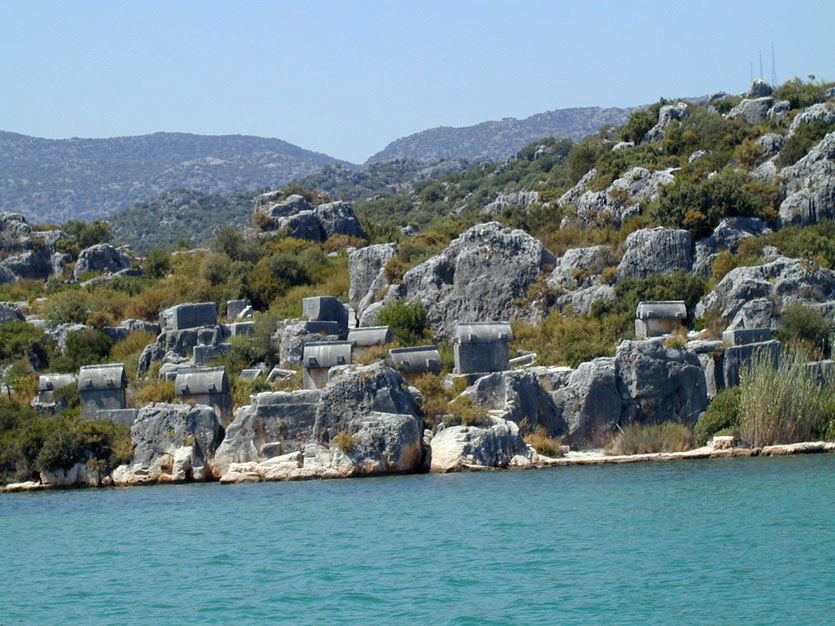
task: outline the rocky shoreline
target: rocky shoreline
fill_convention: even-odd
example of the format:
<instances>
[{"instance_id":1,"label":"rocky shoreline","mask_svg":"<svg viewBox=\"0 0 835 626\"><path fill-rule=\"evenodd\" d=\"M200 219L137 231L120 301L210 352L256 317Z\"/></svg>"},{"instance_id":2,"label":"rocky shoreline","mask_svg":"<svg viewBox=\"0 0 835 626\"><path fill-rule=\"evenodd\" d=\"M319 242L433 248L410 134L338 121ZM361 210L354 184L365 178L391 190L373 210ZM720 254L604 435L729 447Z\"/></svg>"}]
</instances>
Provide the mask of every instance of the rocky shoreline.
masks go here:
<instances>
[{"instance_id":1,"label":"rocky shoreline","mask_svg":"<svg viewBox=\"0 0 835 626\"><path fill-rule=\"evenodd\" d=\"M835 453L835 442L816 441L748 448L731 448L717 449L711 446L705 446L682 452L667 452L627 455L607 455L601 450L569 452L559 458L539 456L534 464L510 464L506 469L474 464L461 464L451 470L431 470L427 473L444 473L470 471L503 471L515 469L544 469L560 467L638 463L651 463L696 460L734 458L775 457L808 454ZM268 474L252 471L251 464L239 464L235 471L217 480L221 484L233 484L255 482L271 482L347 478L356 477L341 474L336 469L326 474L307 471L296 465L299 471L287 472L287 467L293 462L285 458L275 457L270 464L277 470L271 479ZM64 485L28 481L19 483L13 483L0 487L0 493L14 493L77 488L94 488L94 485L77 483ZM182 484L193 481L181 480L167 480L132 484L129 486L171 484ZM98 489L117 485L103 484ZM411 474L416 472L402 472L402 474Z\"/></svg>"}]
</instances>

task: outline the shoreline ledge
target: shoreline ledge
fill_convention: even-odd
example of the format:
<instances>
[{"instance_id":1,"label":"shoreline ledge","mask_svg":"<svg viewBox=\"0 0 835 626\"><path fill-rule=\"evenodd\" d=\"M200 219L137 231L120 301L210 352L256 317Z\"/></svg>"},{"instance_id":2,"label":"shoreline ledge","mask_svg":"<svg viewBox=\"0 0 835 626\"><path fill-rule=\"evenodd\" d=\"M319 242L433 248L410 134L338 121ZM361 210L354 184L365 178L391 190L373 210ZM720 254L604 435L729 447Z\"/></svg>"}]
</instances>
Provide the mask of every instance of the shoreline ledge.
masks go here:
<instances>
[{"instance_id":1,"label":"shoreline ledge","mask_svg":"<svg viewBox=\"0 0 835 626\"><path fill-rule=\"evenodd\" d=\"M540 455L535 463L525 466L491 467L479 465L462 465L450 470L429 472L438 474L468 471L500 471L518 469L542 469L572 466L641 463L730 458L791 456L804 454L835 453L835 442L816 441L773 445L763 447L715 449L709 445L682 452L668 452L627 455L607 455L600 450L569 452L563 457L553 458ZM234 484L254 482L274 482L344 478L352 478L338 473L316 475L300 473L292 477L283 476L274 480L265 479L261 476L250 475L242 471L237 480L222 476L219 480L189 482L219 482L223 484ZM18 483L10 483L0 487L0 493L15 493L50 490L97 488L89 485L57 485L35 481L27 481ZM160 481L151 483L139 483L125 486L145 486L157 484L184 484L190 481ZM101 488L113 487L104 484Z\"/></svg>"}]
</instances>

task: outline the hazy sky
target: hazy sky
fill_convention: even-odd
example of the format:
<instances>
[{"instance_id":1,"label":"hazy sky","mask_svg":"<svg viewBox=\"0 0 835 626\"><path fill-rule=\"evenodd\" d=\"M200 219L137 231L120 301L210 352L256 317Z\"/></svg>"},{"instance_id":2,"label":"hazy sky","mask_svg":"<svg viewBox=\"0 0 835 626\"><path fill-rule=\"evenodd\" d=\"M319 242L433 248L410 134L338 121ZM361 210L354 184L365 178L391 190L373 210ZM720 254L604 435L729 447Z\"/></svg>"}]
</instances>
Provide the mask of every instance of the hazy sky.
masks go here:
<instances>
[{"instance_id":1,"label":"hazy sky","mask_svg":"<svg viewBox=\"0 0 835 626\"><path fill-rule=\"evenodd\" d=\"M778 83L796 75L835 79L835 1L793 1L536 2L519 0L459 2L453 0L412 2L322 1L277 2L186 0L112 2L4 0L0 3L0 129L51 138L120 136L171 130L207 134L250 134L277 138L359 163L396 138L439 125L461 126L509 116L520 118L545 110L578 106L630 106L678 95L700 95L719 90L739 93L748 87L750 61L759 76L758 50L762 50L764 78L771 77L771 41L775 44Z\"/></svg>"}]
</instances>

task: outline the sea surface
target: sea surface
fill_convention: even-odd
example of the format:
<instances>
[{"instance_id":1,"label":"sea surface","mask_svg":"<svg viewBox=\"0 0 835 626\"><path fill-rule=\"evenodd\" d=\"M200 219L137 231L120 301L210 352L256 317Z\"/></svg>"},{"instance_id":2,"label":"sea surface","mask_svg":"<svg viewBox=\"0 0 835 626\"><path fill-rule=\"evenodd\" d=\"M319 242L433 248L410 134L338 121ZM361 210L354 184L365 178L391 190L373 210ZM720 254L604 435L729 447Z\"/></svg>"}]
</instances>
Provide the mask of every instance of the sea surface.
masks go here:
<instances>
[{"instance_id":1,"label":"sea surface","mask_svg":"<svg viewBox=\"0 0 835 626\"><path fill-rule=\"evenodd\" d=\"M0 624L106 623L111 624L260 623L510 624L533 623L826 623L835 622L835 454L768 459L734 459L463 474L403 476L333 481L231 485L208 484L0 495Z\"/></svg>"}]
</instances>

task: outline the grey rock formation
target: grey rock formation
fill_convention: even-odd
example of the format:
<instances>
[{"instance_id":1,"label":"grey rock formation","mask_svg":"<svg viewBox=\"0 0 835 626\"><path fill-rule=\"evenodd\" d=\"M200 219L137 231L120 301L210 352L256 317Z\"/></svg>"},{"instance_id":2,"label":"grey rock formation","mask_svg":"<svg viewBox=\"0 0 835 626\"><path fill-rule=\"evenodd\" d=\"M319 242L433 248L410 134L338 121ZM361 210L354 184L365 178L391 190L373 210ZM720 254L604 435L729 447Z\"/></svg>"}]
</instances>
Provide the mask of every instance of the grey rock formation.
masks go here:
<instances>
[{"instance_id":1,"label":"grey rock formation","mask_svg":"<svg viewBox=\"0 0 835 626\"><path fill-rule=\"evenodd\" d=\"M130 464L121 466L113 472L113 481L118 485L136 484L152 482L175 482L191 480L204 480L213 477L211 465L215 451L223 438L223 432L213 410L207 406L176 405L163 403L152 403L139 411L131 430L131 439L134 445L133 457Z\"/></svg>"},{"instance_id":2,"label":"grey rock formation","mask_svg":"<svg viewBox=\"0 0 835 626\"><path fill-rule=\"evenodd\" d=\"M131 264L131 259L126 253L110 244L102 243L87 248L80 253L74 269L74 278L77 280L86 273L93 272L98 272L110 274L129 268Z\"/></svg>"},{"instance_id":3,"label":"grey rock formation","mask_svg":"<svg viewBox=\"0 0 835 626\"><path fill-rule=\"evenodd\" d=\"M471 322L495 319L510 319L528 317L532 312L518 303L527 293L528 287L534 282L541 271L552 271L556 259L541 243L523 231L506 228L495 222L475 225L457 238L442 252L407 272L395 294L391 293L385 298L398 297L408 301L421 301L425 307L428 322L439 337L449 337L458 322Z\"/></svg>"},{"instance_id":4,"label":"grey rock formation","mask_svg":"<svg viewBox=\"0 0 835 626\"><path fill-rule=\"evenodd\" d=\"M349 255L349 276L350 280L349 297L350 302L354 307L358 316L371 304L375 301L377 293L389 285L383 271L387 262L397 254L398 248L396 243L373 245L358 249Z\"/></svg>"},{"instance_id":5,"label":"grey rock formation","mask_svg":"<svg viewBox=\"0 0 835 626\"><path fill-rule=\"evenodd\" d=\"M53 264L53 258L56 254L55 243L64 236L61 230L35 231L21 214L13 213L0 213L0 250L5 258L0 261L0 283L15 282L20 279L46 279L64 269L60 263Z\"/></svg>"},{"instance_id":6,"label":"grey rock formation","mask_svg":"<svg viewBox=\"0 0 835 626\"><path fill-rule=\"evenodd\" d=\"M569 204L573 204L586 192L588 184L597 177L598 173L597 169L593 168L584 174L576 184L559 198L559 204L564 205Z\"/></svg>"},{"instance_id":7,"label":"grey rock formation","mask_svg":"<svg viewBox=\"0 0 835 626\"><path fill-rule=\"evenodd\" d=\"M24 316L20 310L19 307L12 303L8 302L0 302L0 324L3 324L16 321L24 321Z\"/></svg>"},{"instance_id":8,"label":"grey rock formation","mask_svg":"<svg viewBox=\"0 0 835 626\"><path fill-rule=\"evenodd\" d=\"M630 278L645 278L652 274L671 275L679 271L690 272L693 263L692 236L687 230L666 229L659 227L652 229L641 229L630 234L625 240L626 250L618 267L618 282Z\"/></svg>"},{"instance_id":9,"label":"grey rock formation","mask_svg":"<svg viewBox=\"0 0 835 626\"><path fill-rule=\"evenodd\" d=\"M766 133L757 139L758 144L763 147L764 153L764 157L769 158L777 154L782 148L785 142L784 136L776 133Z\"/></svg>"},{"instance_id":10,"label":"grey rock formation","mask_svg":"<svg viewBox=\"0 0 835 626\"><path fill-rule=\"evenodd\" d=\"M835 132L831 132L796 163L779 171L785 196L779 210L780 218L783 223L813 224L823 219L831 219L835 217Z\"/></svg>"},{"instance_id":11,"label":"grey rock formation","mask_svg":"<svg viewBox=\"0 0 835 626\"><path fill-rule=\"evenodd\" d=\"M824 98L828 100L835 98L835 87L829 87L831 88L827 88L824 92Z\"/></svg>"},{"instance_id":12,"label":"grey rock formation","mask_svg":"<svg viewBox=\"0 0 835 626\"><path fill-rule=\"evenodd\" d=\"M586 315L591 313L594 303L598 301L611 302L615 301L615 291L614 286L602 284L598 284L571 292L558 296L555 303L561 312L568 312L569 308L574 314Z\"/></svg>"},{"instance_id":13,"label":"grey rock formation","mask_svg":"<svg viewBox=\"0 0 835 626\"><path fill-rule=\"evenodd\" d=\"M789 136L795 133L802 124L810 124L820 122L827 125L831 125L835 124L835 106L831 103L819 103L808 107L797 114L792 121L789 130Z\"/></svg>"},{"instance_id":14,"label":"grey rock formation","mask_svg":"<svg viewBox=\"0 0 835 626\"><path fill-rule=\"evenodd\" d=\"M769 96L771 96L773 91L771 86L763 80L759 79L755 79L750 86L746 95L747 98L759 98Z\"/></svg>"},{"instance_id":15,"label":"grey rock formation","mask_svg":"<svg viewBox=\"0 0 835 626\"><path fill-rule=\"evenodd\" d=\"M239 408L233 421L226 430L226 434L216 453L214 463L219 475L225 474L232 463L261 462L272 457L303 450L307 442L312 441L317 405L321 395L320 390L301 390L290 392L264 392L254 397L252 404Z\"/></svg>"},{"instance_id":16,"label":"grey rock formation","mask_svg":"<svg viewBox=\"0 0 835 626\"><path fill-rule=\"evenodd\" d=\"M730 271L696 307L695 316L701 318L715 313L730 323L729 329L768 326L777 327L781 315L786 306L795 302L812 303L823 303L835 299L835 271L822 269L802 260L780 257L760 266L738 267Z\"/></svg>"},{"instance_id":17,"label":"grey rock formation","mask_svg":"<svg viewBox=\"0 0 835 626\"><path fill-rule=\"evenodd\" d=\"M295 319L290 319L280 323L272 338L272 345L278 349L280 363L284 366L302 364L304 345L310 342L335 342L340 340L338 324L320 323Z\"/></svg>"},{"instance_id":18,"label":"grey rock formation","mask_svg":"<svg viewBox=\"0 0 835 626\"><path fill-rule=\"evenodd\" d=\"M693 163L698 161L711 154L712 150L695 150L688 158L688 163Z\"/></svg>"},{"instance_id":19,"label":"grey rock formation","mask_svg":"<svg viewBox=\"0 0 835 626\"><path fill-rule=\"evenodd\" d=\"M324 241L334 234L342 234L360 237L365 236L351 204L339 201L320 205L314 208L305 198L299 195L292 195L282 200L277 200L284 194L273 191L257 197L255 203L255 213L265 214L270 220L265 230L276 230L287 229L290 236L317 241Z\"/></svg>"},{"instance_id":20,"label":"grey rock formation","mask_svg":"<svg viewBox=\"0 0 835 626\"><path fill-rule=\"evenodd\" d=\"M621 141L612 146L612 151L617 151L634 147L634 142L628 141Z\"/></svg>"},{"instance_id":21,"label":"grey rock formation","mask_svg":"<svg viewBox=\"0 0 835 626\"><path fill-rule=\"evenodd\" d=\"M707 405L706 385L704 372L696 354L686 350L666 347L658 340L625 341L618 348L615 357L603 357L580 365L571 375L566 386L554 392L555 402L561 410L567 426L567 433L576 445L583 447L602 446L614 436L618 429L632 423L675 421L694 423Z\"/></svg>"},{"instance_id":22,"label":"grey rock formation","mask_svg":"<svg viewBox=\"0 0 835 626\"><path fill-rule=\"evenodd\" d=\"M431 470L444 472L471 469L501 468L530 466L536 462L537 455L524 441L519 432L518 426L513 422L496 419L490 428L466 426L456 426L444 428L436 433L430 442L431 450Z\"/></svg>"},{"instance_id":23,"label":"grey rock formation","mask_svg":"<svg viewBox=\"0 0 835 626\"><path fill-rule=\"evenodd\" d=\"M754 125L767 120L778 119L785 116L790 109L790 105L789 101L783 100L778 100L771 96L755 98L746 98L739 102L727 115L727 119L743 119L749 124Z\"/></svg>"},{"instance_id":24,"label":"grey rock formation","mask_svg":"<svg viewBox=\"0 0 835 626\"><path fill-rule=\"evenodd\" d=\"M481 210L481 214L489 216L499 217L504 213L505 209L512 208L517 208L526 209L539 201L539 192L523 190L510 193L499 193L495 200L487 205Z\"/></svg>"},{"instance_id":25,"label":"grey rock formation","mask_svg":"<svg viewBox=\"0 0 835 626\"><path fill-rule=\"evenodd\" d=\"M547 280L548 285L556 289L573 290L594 286L598 284L597 280L605 268L616 265L618 261L616 253L608 246L603 245L581 248L574 248L567 250L563 256L559 258L556 267Z\"/></svg>"},{"instance_id":26,"label":"grey rock formation","mask_svg":"<svg viewBox=\"0 0 835 626\"><path fill-rule=\"evenodd\" d=\"M560 436L565 430L565 424L561 414L549 392L543 388L539 377L533 372L525 370L492 373L479 379L462 394L471 398L474 406L496 411L495 415L524 427L527 432L532 432L543 426L550 436Z\"/></svg>"},{"instance_id":27,"label":"grey rock formation","mask_svg":"<svg viewBox=\"0 0 835 626\"><path fill-rule=\"evenodd\" d=\"M654 199L658 194L660 187L674 182L673 169L651 171L641 167L633 167L602 191L586 191L574 202L578 221L584 225L594 225L601 222L610 222L618 225L624 220L639 214L641 201Z\"/></svg>"},{"instance_id":28,"label":"grey rock formation","mask_svg":"<svg viewBox=\"0 0 835 626\"><path fill-rule=\"evenodd\" d=\"M665 105L660 108L658 121L654 127L648 131L644 137L644 141L653 142L658 142L664 139L667 127L674 121L680 121L686 118L690 112L690 107L686 102L680 101L672 105Z\"/></svg>"},{"instance_id":29,"label":"grey rock formation","mask_svg":"<svg viewBox=\"0 0 835 626\"><path fill-rule=\"evenodd\" d=\"M717 226L712 235L697 242L695 248L695 260L692 271L697 275L705 277L709 276L714 262L718 253L725 250L735 253L744 239L752 237L758 237L771 232L760 218L732 217L725 219Z\"/></svg>"}]
</instances>

